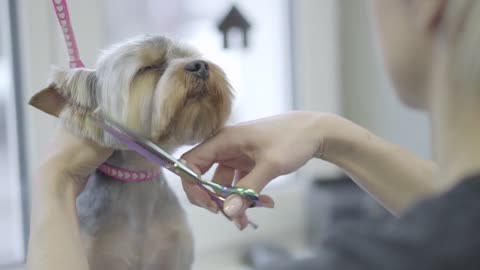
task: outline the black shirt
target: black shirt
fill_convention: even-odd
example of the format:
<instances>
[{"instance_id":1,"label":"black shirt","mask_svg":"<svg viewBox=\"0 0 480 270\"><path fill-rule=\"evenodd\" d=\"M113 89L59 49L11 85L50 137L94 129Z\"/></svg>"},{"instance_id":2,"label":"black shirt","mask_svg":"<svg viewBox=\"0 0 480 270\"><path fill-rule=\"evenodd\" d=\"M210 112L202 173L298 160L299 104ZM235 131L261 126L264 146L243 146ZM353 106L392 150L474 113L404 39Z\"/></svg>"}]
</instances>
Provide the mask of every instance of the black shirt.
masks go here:
<instances>
[{"instance_id":1,"label":"black shirt","mask_svg":"<svg viewBox=\"0 0 480 270\"><path fill-rule=\"evenodd\" d=\"M398 218L394 217L382 220L368 221L357 224L352 224L330 235L324 243L322 254L317 257L306 260L290 262L274 269L289 269L308 270L312 269L329 270L428 270L480 270L480 174L465 179L447 193L421 201Z\"/></svg>"}]
</instances>

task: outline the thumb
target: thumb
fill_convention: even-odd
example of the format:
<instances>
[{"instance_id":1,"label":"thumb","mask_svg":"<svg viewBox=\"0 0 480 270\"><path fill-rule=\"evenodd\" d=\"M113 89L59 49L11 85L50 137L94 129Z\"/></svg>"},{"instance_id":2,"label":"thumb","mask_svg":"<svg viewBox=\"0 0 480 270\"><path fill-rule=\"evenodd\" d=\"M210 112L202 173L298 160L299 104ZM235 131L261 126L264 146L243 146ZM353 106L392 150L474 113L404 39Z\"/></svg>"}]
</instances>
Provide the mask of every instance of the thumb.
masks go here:
<instances>
[{"instance_id":1,"label":"thumb","mask_svg":"<svg viewBox=\"0 0 480 270\"><path fill-rule=\"evenodd\" d=\"M276 176L271 167L264 163L260 163L253 168L246 176L239 180L236 186L246 188L252 189L258 193L264 188L266 184L276 177ZM238 195L232 195L227 197L224 204L224 211L228 216L233 217L237 217L243 214L249 207L247 200Z\"/></svg>"}]
</instances>

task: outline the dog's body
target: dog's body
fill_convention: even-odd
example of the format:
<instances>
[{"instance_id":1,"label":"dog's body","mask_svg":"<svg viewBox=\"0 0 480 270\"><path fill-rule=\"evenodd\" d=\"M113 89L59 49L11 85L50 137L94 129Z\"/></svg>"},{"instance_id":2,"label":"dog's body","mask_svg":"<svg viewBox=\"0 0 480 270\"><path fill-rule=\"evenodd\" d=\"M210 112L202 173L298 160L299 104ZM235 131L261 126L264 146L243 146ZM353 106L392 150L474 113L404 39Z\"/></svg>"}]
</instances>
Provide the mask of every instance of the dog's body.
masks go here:
<instances>
[{"instance_id":1,"label":"dog's body","mask_svg":"<svg viewBox=\"0 0 480 270\"><path fill-rule=\"evenodd\" d=\"M196 143L205 139L224 125L230 113L232 94L230 87L221 69L212 63L202 60L194 50L176 44L167 38L156 36L141 36L118 45L105 52L98 61L96 70L78 69L55 72L50 86L33 97L30 104L48 113L58 116L69 129L79 136L89 138L103 145L117 149L108 162L118 167L132 170L153 171L159 167L126 148L91 122L87 114L97 107L123 125L153 141L169 152L182 145ZM177 199L162 176L155 180L138 183L126 183L98 172L91 176L84 190L76 200L80 227L90 266L94 270L120 270L124 269L147 270L161 269L182 270L189 269L193 259L193 241L185 215Z\"/></svg>"},{"instance_id":2,"label":"dog's body","mask_svg":"<svg viewBox=\"0 0 480 270\"><path fill-rule=\"evenodd\" d=\"M176 197L162 176L154 180L137 183L125 183L99 172L91 176L84 190L77 199L77 209L82 236L87 252L91 269L146 269L189 269L193 259L193 240L184 213ZM127 153L128 157L123 157L126 153L116 152L109 162L116 160L116 165L122 165L122 167L137 168L142 166L135 166L134 153ZM140 158L136 162L143 162ZM117 162L124 158L123 162Z\"/></svg>"}]
</instances>

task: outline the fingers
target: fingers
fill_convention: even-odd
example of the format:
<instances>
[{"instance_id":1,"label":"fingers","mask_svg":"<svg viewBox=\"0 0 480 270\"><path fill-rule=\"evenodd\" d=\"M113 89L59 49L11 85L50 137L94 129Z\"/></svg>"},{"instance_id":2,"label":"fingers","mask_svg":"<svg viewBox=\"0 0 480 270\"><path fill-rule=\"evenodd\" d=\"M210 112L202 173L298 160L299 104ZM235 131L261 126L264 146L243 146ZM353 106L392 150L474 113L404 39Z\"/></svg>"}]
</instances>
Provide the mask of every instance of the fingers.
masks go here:
<instances>
[{"instance_id":1,"label":"fingers","mask_svg":"<svg viewBox=\"0 0 480 270\"><path fill-rule=\"evenodd\" d=\"M249 221L248 217L245 212L241 212L237 217L233 217L232 220L238 229L241 230L245 229L249 225ZM262 207L269 208L273 208L274 206L274 202L272 198L268 196L264 195L260 195L259 199L262 206ZM237 197L239 196L234 196Z\"/></svg>"},{"instance_id":2,"label":"fingers","mask_svg":"<svg viewBox=\"0 0 480 270\"><path fill-rule=\"evenodd\" d=\"M256 165L252 169L251 171L247 173L241 172L237 175L242 178L237 181L236 186L240 187L249 188L255 190L258 194L264 188L266 184L274 178L278 176L278 172L277 172L266 162L262 161L258 161Z\"/></svg>"},{"instance_id":3,"label":"fingers","mask_svg":"<svg viewBox=\"0 0 480 270\"><path fill-rule=\"evenodd\" d=\"M182 186L186 194L188 199L192 204L206 209L214 213L218 213L218 207L215 202L211 200L210 196L199 186L194 182L189 179L182 178ZM179 160L197 173L199 173L199 169L194 166L189 164L184 160Z\"/></svg>"},{"instance_id":4,"label":"fingers","mask_svg":"<svg viewBox=\"0 0 480 270\"><path fill-rule=\"evenodd\" d=\"M197 184L193 183L189 180L183 180L182 178L182 185L185 192L190 203L199 207L204 208L212 212L212 213L216 213L218 212L218 208L214 201L212 201L208 194L200 188Z\"/></svg>"},{"instance_id":5,"label":"fingers","mask_svg":"<svg viewBox=\"0 0 480 270\"><path fill-rule=\"evenodd\" d=\"M202 175L208 171L212 167L214 163L218 163L219 158L228 158L241 152L239 148L233 145L229 139L227 133L232 133L222 130L214 136L210 137L207 141L193 148L181 156L181 160L197 173ZM192 204L209 209L211 211L218 211L216 204L204 190L188 179L182 179L182 184L188 198ZM217 168L214 175L213 180L223 185L231 185L233 180L234 170L220 165Z\"/></svg>"},{"instance_id":6,"label":"fingers","mask_svg":"<svg viewBox=\"0 0 480 270\"><path fill-rule=\"evenodd\" d=\"M213 181L222 185L232 185L234 182L234 178L239 178L238 183L235 183L238 186L252 189L259 193L270 180L278 176L274 166L270 166L268 162L261 162L255 159L255 155L250 148L246 147L245 136L239 136L238 132L233 132L226 129L211 137L205 142L195 147L180 157L187 162L190 167L200 174L204 174L216 163L220 164L217 168L214 174ZM244 228L248 223L245 212L249 205L242 197L233 195L225 199L224 210L226 214L234 219L239 228ZM183 186L190 201L195 205L212 210L214 203L208 194L194 183L187 179L183 179ZM270 197L266 196L260 196L261 207L274 207L274 202Z\"/></svg>"},{"instance_id":7,"label":"fingers","mask_svg":"<svg viewBox=\"0 0 480 270\"><path fill-rule=\"evenodd\" d=\"M246 182L248 186L250 182L249 179L259 177L267 177L270 175L266 169L262 169L262 166L257 166L251 173L241 172L235 174L235 170L227 166L219 165L214 174L214 181L223 185L229 185L232 183L234 176L243 177L238 184L244 186ZM248 226L248 219L245 214L245 212L249 207L248 202L243 198L233 194L226 199L224 210L227 215L231 217L237 227L241 230ZM217 214L218 208L214 201L212 201L208 194L195 183L187 179L183 179L182 184L188 198L192 204L205 208ZM266 208L274 208L274 202L272 198L266 195L259 195L259 205ZM253 189L258 192L262 189L264 185L260 185L253 185ZM198 173L198 170L195 166L188 164L192 169ZM245 187L252 188L252 185Z\"/></svg>"},{"instance_id":8,"label":"fingers","mask_svg":"<svg viewBox=\"0 0 480 270\"><path fill-rule=\"evenodd\" d=\"M233 184L233 181L235 173L235 169L234 169L230 167L219 164L216 169L212 180L217 183L225 186L229 186Z\"/></svg>"},{"instance_id":9,"label":"fingers","mask_svg":"<svg viewBox=\"0 0 480 270\"><path fill-rule=\"evenodd\" d=\"M244 230L248 225L249 224L249 220L246 214L243 214L238 217L232 219L232 220L237 228L240 230Z\"/></svg>"},{"instance_id":10,"label":"fingers","mask_svg":"<svg viewBox=\"0 0 480 270\"><path fill-rule=\"evenodd\" d=\"M210 148L212 147L205 143L197 146L191 149L187 152L183 154L180 158L181 161L196 170L197 173L203 174L207 172L211 168L215 161L215 156L214 152Z\"/></svg>"},{"instance_id":11,"label":"fingers","mask_svg":"<svg viewBox=\"0 0 480 270\"><path fill-rule=\"evenodd\" d=\"M231 217L234 218L241 217L250 206L247 200L238 195L230 195L226 200L224 206L224 213ZM275 204L274 200L270 196L266 195L259 195L259 205L264 208L274 208Z\"/></svg>"},{"instance_id":12,"label":"fingers","mask_svg":"<svg viewBox=\"0 0 480 270\"><path fill-rule=\"evenodd\" d=\"M233 142L229 138L229 131L223 130L211 137L206 141L198 145L182 155L181 158L197 168L202 175L211 168L213 164L223 159L229 158L229 156L238 154L241 150L239 148L238 144Z\"/></svg>"},{"instance_id":13,"label":"fingers","mask_svg":"<svg viewBox=\"0 0 480 270\"><path fill-rule=\"evenodd\" d=\"M259 195L259 201L261 206L265 208L273 208L275 207L275 203L273 199L270 196L266 195Z\"/></svg>"},{"instance_id":14,"label":"fingers","mask_svg":"<svg viewBox=\"0 0 480 270\"><path fill-rule=\"evenodd\" d=\"M258 194L262 190L267 183L276 176L274 172L266 163L259 163L256 167L242 178L238 182L236 186L248 188L255 190ZM247 201L241 197L237 195L230 195L226 200L224 206L224 212L229 216L233 218L240 217L249 207ZM270 197L266 196L260 196L261 201L260 202L265 204L264 207L273 207L273 201Z\"/></svg>"}]
</instances>

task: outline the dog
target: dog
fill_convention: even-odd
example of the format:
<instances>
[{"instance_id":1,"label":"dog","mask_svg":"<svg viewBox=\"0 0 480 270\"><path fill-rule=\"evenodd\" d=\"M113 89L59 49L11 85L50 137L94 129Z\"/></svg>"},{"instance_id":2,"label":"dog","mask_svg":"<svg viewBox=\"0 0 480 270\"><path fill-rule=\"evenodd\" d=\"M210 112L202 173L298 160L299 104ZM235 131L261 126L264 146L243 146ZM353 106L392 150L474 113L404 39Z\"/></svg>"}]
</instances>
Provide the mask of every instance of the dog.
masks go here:
<instances>
[{"instance_id":1,"label":"dog","mask_svg":"<svg viewBox=\"0 0 480 270\"><path fill-rule=\"evenodd\" d=\"M129 150L93 123L87 115L96 108L133 131L151 140L167 151L173 151L180 146L201 142L224 126L231 112L233 91L224 73L220 67L205 59L195 50L163 36L143 35L113 46L102 53L97 62L96 69L75 68L67 70L55 69L48 86L33 96L30 101L31 105L49 114L59 117L61 123L78 136L91 139L103 146L114 148L114 153L106 163L129 170L152 171L159 170L158 166ZM98 170L89 179L84 190L77 198L77 210L82 237L91 269L98 270L115 270L130 269L143 270L164 269L181 270L190 269L193 261L193 239L183 208L161 174L153 180L134 183L122 182Z\"/></svg>"}]
</instances>

